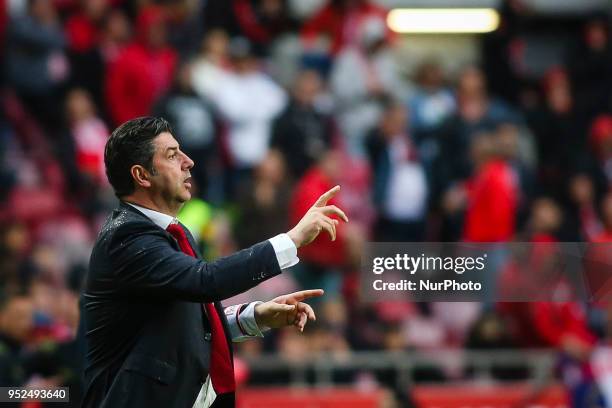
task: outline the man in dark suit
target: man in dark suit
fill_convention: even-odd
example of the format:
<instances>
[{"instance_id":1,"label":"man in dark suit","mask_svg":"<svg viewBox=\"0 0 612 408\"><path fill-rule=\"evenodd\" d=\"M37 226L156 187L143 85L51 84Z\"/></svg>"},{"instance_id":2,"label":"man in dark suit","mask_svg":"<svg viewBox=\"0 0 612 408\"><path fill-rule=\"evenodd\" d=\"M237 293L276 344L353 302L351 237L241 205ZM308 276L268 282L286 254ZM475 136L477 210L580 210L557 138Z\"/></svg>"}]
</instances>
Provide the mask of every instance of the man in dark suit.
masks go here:
<instances>
[{"instance_id":1,"label":"man in dark suit","mask_svg":"<svg viewBox=\"0 0 612 408\"><path fill-rule=\"evenodd\" d=\"M339 208L327 205L327 201L339 190L338 186L323 195L292 230L229 256L209 263L200 259L192 235L175 217L182 205L191 198L190 170L195 163L181 151L165 119L147 117L128 121L114 131L105 147L105 162L108 179L121 203L104 224L93 249L83 296L83 319L87 342L84 407L175 407L180 408L233 407L235 389L230 342L261 335L262 329L294 325L302 331L307 320L316 318L312 308L301 301L309 297L323 295L321 290L304 291L278 297L268 302L259 302L222 308L220 301L250 289L298 262L296 249L313 241L323 229L335 240L337 221L333 216L349 221Z\"/></svg>"}]
</instances>

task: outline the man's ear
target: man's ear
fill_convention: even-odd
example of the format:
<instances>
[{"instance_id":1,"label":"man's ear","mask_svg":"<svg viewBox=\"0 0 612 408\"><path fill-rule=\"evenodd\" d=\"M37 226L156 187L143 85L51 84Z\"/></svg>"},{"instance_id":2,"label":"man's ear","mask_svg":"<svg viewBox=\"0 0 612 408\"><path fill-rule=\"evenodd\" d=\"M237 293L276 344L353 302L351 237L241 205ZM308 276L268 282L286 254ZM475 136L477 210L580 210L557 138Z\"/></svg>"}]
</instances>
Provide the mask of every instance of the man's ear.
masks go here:
<instances>
[{"instance_id":1,"label":"man's ear","mask_svg":"<svg viewBox=\"0 0 612 408\"><path fill-rule=\"evenodd\" d=\"M150 178L151 174L141 165L135 165L130 168L131 175L134 181L136 186L147 188L151 186Z\"/></svg>"}]
</instances>

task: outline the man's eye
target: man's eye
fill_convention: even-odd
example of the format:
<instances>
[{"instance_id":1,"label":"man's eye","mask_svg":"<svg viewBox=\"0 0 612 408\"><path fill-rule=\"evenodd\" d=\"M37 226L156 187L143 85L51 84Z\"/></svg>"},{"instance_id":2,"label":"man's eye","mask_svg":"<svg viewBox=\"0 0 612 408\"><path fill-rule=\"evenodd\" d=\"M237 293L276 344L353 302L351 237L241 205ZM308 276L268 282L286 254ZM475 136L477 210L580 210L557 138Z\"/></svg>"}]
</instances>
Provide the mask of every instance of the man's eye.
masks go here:
<instances>
[{"instance_id":1,"label":"man's eye","mask_svg":"<svg viewBox=\"0 0 612 408\"><path fill-rule=\"evenodd\" d=\"M170 159L174 159L176 156L176 154L173 154L169 156Z\"/></svg>"}]
</instances>

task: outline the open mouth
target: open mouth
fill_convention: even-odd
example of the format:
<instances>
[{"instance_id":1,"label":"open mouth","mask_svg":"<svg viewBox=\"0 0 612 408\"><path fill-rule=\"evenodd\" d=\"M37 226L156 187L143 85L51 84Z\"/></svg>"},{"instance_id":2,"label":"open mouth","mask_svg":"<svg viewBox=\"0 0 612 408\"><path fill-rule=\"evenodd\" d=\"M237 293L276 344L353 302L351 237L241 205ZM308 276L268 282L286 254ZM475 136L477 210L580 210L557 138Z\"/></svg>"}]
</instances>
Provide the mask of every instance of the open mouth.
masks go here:
<instances>
[{"instance_id":1,"label":"open mouth","mask_svg":"<svg viewBox=\"0 0 612 408\"><path fill-rule=\"evenodd\" d=\"M192 182L191 184L192 179L193 178L189 177L184 180L184 183L187 188L191 188L192 186Z\"/></svg>"}]
</instances>

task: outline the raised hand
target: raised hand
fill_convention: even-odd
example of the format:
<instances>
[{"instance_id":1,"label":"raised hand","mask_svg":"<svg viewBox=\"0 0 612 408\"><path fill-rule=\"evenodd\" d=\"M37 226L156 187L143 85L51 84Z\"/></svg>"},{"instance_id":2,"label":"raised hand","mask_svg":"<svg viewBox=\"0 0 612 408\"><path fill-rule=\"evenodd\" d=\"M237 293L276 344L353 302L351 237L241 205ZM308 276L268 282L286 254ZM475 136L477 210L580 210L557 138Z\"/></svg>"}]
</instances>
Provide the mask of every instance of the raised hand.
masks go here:
<instances>
[{"instance_id":1,"label":"raised hand","mask_svg":"<svg viewBox=\"0 0 612 408\"><path fill-rule=\"evenodd\" d=\"M340 191L340 186L337 185L319 197L312 207L306 213L294 228L287 233L289 237L293 240L297 248L311 243L319 234L324 229L328 234L333 242L336 238L336 226L340 221L329 217L329 215L336 215L344 221L348 223L348 218L342 210L334 205L327 205L327 202Z\"/></svg>"}]
</instances>

